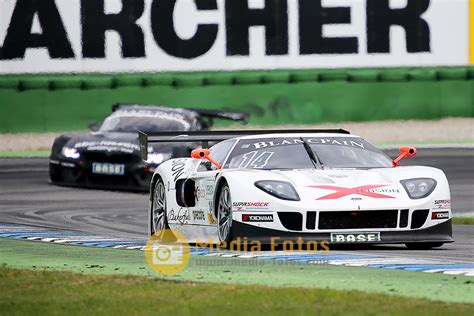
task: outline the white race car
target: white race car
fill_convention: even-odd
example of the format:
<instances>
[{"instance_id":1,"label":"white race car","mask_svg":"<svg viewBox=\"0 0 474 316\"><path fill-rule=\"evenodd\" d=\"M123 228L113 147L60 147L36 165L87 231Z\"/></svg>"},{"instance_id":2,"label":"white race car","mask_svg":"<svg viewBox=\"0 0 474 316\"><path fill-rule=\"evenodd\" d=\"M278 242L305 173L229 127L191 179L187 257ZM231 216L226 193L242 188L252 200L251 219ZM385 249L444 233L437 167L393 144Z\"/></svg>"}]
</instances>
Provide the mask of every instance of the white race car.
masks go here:
<instances>
[{"instance_id":1,"label":"white race car","mask_svg":"<svg viewBox=\"0 0 474 316\"><path fill-rule=\"evenodd\" d=\"M209 149L195 149L190 158L171 159L161 164L154 173L150 189L149 234L169 228L182 232L190 242L211 241L215 243L229 242L237 238L269 243L275 238L282 240L328 241L332 244L364 243L369 244L406 244L408 248L427 249L452 242L451 205L449 185L445 174L439 169L422 166L398 166L400 159L417 154L414 147L402 147L400 156L394 160L362 138L343 130L295 130L291 131L234 131L178 133L139 134L142 158L146 159L148 142L179 142L202 141L204 146L209 142L218 142Z\"/></svg>"}]
</instances>

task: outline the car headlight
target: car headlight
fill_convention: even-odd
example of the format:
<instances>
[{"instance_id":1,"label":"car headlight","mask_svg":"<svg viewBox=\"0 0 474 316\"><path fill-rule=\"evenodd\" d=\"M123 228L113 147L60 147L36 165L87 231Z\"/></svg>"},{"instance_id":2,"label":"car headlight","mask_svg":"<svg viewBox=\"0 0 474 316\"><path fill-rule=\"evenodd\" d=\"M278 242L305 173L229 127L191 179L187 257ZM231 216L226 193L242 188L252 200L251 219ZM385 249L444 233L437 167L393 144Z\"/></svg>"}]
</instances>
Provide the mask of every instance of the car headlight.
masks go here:
<instances>
[{"instance_id":1,"label":"car headlight","mask_svg":"<svg viewBox=\"0 0 474 316\"><path fill-rule=\"evenodd\" d=\"M400 181L411 199L420 199L428 196L435 188L437 183L434 179L428 178L418 178L414 179L409 179Z\"/></svg>"},{"instance_id":2,"label":"car headlight","mask_svg":"<svg viewBox=\"0 0 474 316\"><path fill-rule=\"evenodd\" d=\"M67 147L63 147L62 151L62 155L68 158L74 159L78 159L80 157L80 153L78 152L76 148Z\"/></svg>"},{"instance_id":3,"label":"car headlight","mask_svg":"<svg viewBox=\"0 0 474 316\"><path fill-rule=\"evenodd\" d=\"M295 189L289 182L272 180L265 180L263 181L258 181L254 183L256 187L269 194L280 199L287 200L295 201L299 201L300 199Z\"/></svg>"},{"instance_id":4,"label":"car headlight","mask_svg":"<svg viewBox=\"0 0 474 316\"><path fill-rule=\"evenodd\" d=\"M171 158L171 154L155 153L149 153L148 155L148 159L145 161L148 163L159 164L168 159Z\"/></svg>"}]
</instances>

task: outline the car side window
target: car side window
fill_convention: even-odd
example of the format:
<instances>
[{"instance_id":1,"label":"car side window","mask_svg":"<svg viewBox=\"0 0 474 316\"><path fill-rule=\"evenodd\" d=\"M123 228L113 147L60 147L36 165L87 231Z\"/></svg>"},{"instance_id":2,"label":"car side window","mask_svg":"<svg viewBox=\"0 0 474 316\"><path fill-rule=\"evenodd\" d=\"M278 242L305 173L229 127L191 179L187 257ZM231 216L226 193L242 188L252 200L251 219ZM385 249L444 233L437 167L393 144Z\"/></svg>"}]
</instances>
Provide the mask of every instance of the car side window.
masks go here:
<instances>
[{"instance_id":1,"label":"car side window","mask_svg":"<svg viewBox=\"0 0 474 316\"><path fill-rule=\"evenodd\" d=\"M235 140L227 140L216 144L210 148L210 156L219 163L222 164L224 161L235 142ZM217 167L212 164L208 161L207 160L203 160L200 165L198 169L198 171L202 171L217 170Z\"/></svg>"}]
</instances>

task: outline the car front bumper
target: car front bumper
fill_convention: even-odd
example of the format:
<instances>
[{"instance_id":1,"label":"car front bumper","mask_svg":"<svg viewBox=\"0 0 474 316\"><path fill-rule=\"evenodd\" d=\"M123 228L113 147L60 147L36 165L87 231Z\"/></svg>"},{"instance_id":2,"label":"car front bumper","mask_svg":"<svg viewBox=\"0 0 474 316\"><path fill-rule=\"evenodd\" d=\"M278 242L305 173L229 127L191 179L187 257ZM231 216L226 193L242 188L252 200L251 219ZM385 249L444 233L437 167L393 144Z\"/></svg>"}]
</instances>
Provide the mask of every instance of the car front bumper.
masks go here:
<instances>
[{"instance_id":1,"label":"car front bumper","mask_svg":"<svg viewBox=\"0 0 474 316\"><path fill-rule=\"evenodd\" d=\"M264 244L281 243L288 240L294 242L302 239L304 241L315 241L320 242L324 241L331 242L331 233L348 233L348 230L340 231L314 232L299 232L283 231L260 227L233 220L233 239L236 240L239 236L241 239L246 238L250 241L259 241ZM452 235L452 222L450 218L449 220L427 228L417 229L411 229L392 231L380 231L380 241L366 242L339 242L331 244L394 244L417 243L447 243L454 242ZM367 229L367 233L377 231L377 229ZM362 233L359 229L353 234Z\"/></svg>"},{"instance_id":2,"label":"car front bumper","mask_svg":"<svg viewBox=\"0 0 474 316\"><path fill-rule=\"evenodd\" d=\"M92 173L92 167L90 162L84 161L80 163L67 161L53 161L50 161L50 174L51 182L58 185L72 186L103 189L137 191L148 192L151 180L155 166L149 166L141 164L126 164L124 175L105 175Z\"/></svg>"}]
</instances>

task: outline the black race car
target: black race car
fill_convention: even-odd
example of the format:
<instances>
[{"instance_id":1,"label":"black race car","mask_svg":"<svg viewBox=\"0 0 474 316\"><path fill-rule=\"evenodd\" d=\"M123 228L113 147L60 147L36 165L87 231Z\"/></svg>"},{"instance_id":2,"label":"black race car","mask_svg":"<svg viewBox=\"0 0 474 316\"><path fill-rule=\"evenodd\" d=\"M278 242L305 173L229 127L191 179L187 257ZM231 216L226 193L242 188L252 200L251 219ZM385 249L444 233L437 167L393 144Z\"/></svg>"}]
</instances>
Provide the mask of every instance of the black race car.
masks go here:
<instances>
[{"instance_id":1,"label":"black race car","mask_svg":"<svg viewBox=\"0 0 474 316\"><path fill-rule=\"evenodd\" d=\"M148 191L151 178L156 167L165 160L172 158L189 156L191 150L198 144L184 143L151 144L148 149L148 159L144 162L140 156L138 132L192 131L207 130L212 126L214 119L224 119L248 123L248 113L242 113L195 109L183 109L149 105L131 105L117 104L112 107L113 113L105 119L100 128L93 124L89 126L93 131L88 133L74 134L65 134L56 138L52 147L49 168L51 182L55 184L114 189L121 189L143 191Z\"/></svg>"}]
</instances>

